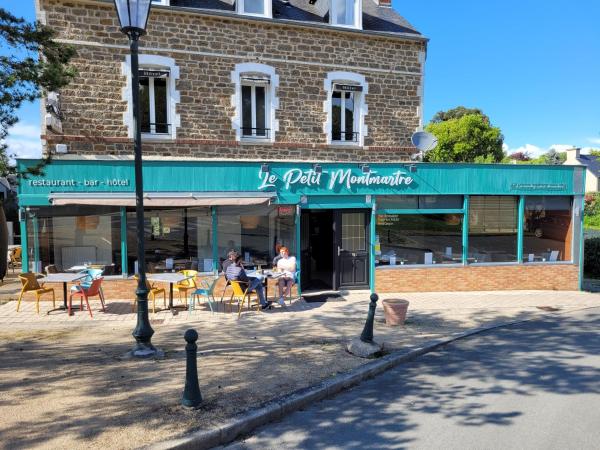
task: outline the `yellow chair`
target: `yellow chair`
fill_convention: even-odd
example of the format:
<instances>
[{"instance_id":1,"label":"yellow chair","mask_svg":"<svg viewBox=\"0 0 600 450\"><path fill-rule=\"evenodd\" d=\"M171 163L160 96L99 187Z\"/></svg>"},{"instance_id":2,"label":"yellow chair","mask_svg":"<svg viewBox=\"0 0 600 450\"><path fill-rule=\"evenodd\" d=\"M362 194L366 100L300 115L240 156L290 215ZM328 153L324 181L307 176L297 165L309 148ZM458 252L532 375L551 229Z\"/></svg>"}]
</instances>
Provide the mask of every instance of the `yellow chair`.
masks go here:
<instances>
[{"instance_id":1,"label":"yellow chair","mask_svg":"<svg viewBox=\"0 0 600 450\"><path fill-rule=\"evenodd\" d=\"M230 308L234 299L237 300L239 305L238 310L238 319L241 315L241 312L243 308L244 304L247 298L248 304L248 310L251 310L252 303L252 295L254 295L255 302L257 311L260 311L260 304L257 293L254 291L249 291L249 283L240 281L230 281L233 290L233 294L230 300Z\"/></svg>"},{"instance_id":2,"label":"yellow chair","mask_svg":"<svg viewBox=\"0 0 600 450\"><path fill-rule=\"evenodd\" d=\"M40 298L43 294L52 292L53 307L55 308L55 292L53 288L44 288L42 282L41 286L38 281L38 278L44 276L42 274L32 273L23 273L19 275L22 286L21 292L18 299L17 312L19 311L20 305L23 295L27 292L34 292L36 296L36 310L39 315L39 304Z\"/></svg>"},{"instance_id":3,"label":"yellow chair","mask_svg":"<svg viewBox=\"0 0 600 450\"><path fill-rule=\"evenodd\" d=\"M149 299L152 300L153 306L152 312L155 313L156 295L161 293L163 296L163 305L166 310L166 289L157 287L146 279L146 287L148 290ZM133 303L132 308L132 312L135 312L137 301L137 296L136 296ZM139 279L139 275L134 275L134 277L137 281Z\"/></svg>"},{"instance_id":4,"label":"yellow chair","mask_svg":"<svg viewBox=\"0 0 600 450\"><path fill-rule=\"evenodd\" d=\"M190 278L185 279L178 283L173 286L177 289L180 301L183 301L187 305L188 291L195 291L198 287L196 283L196 277L198 274L198 272L194 270L183 270L178 273ZM184 295L182 300L182 291Z\"/></svg>"}]
</instances>

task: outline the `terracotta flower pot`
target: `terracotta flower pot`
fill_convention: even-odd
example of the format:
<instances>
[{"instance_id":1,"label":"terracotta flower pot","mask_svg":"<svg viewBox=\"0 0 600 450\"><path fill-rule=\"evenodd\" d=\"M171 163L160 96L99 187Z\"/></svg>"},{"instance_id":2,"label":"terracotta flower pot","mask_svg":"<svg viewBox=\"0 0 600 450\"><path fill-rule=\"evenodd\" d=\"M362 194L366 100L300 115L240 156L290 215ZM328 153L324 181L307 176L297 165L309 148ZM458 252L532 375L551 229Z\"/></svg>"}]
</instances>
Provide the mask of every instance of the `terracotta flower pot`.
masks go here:
<instances>
[{"instance_id":1,"label":"terracotta flower pot","mask_svg":"<svg viewBox=\"0 0 600 450\"><path fill-rule=\"evenodd\" d=\"M384 312L385 319L387 325L394 326L403 325L406 318L407 311L409 304L408 300L398 299L385 299L382 301Z\"/></svg>"}]
</instances>

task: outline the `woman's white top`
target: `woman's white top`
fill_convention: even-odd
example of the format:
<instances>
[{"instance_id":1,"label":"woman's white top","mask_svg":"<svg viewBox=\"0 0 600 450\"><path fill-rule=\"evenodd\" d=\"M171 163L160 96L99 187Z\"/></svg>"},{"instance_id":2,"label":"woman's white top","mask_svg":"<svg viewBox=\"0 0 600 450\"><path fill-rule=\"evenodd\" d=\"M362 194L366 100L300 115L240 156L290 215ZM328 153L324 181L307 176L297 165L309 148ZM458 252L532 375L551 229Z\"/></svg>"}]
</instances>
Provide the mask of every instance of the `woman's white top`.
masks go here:
<instances>
[{"instance_id":1,"label":"woman's white top","mask_svg":"<svg viewBox=\"0 0 600 450\"><path fill-rule=\"evenodd\" d=\"M283 271L285 276L290 277L294 277L296 270L296 258L293 256L289 256L286 258L281 258L277 263L277 268L281 271Z\"/></svg>"}]
</instances>

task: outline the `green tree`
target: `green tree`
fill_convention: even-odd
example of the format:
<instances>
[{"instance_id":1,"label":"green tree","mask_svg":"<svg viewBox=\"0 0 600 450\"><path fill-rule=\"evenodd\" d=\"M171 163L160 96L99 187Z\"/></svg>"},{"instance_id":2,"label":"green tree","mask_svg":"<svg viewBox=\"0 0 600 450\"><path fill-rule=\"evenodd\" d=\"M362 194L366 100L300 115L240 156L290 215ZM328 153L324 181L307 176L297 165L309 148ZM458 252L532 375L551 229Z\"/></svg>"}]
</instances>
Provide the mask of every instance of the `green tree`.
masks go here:
<instances>
[{"instance_id":1,"label":"green tree","mask_svg":"<svg viewBox=\"0 0 600 450\"><path fill-rule=\"evenodd\" d=\"M600 149L592 148L594 149L590 149L589 154L589 155L597 157L600 157Z\"/></svg>"},{"instance_id":2,"label":"green tree","mask_svg":"<svg viewBox=\"0 0 600 450\"><path fill-rule=\"evenodd\" d=\"M478 109L468 109L461 106L450 111L437 113L433 120L424 129L437 137L438 143L437 147L425 154L424 160L431 162L501 162L505 156L503 149L503 136L500 129L491 125L489 118Z\"/></svg>"},{"instance_id":3,"label":"green tree","mask_svg":"<svg viewBox=\"0 0 600 450\"><path fill-rule=\"evenodd\" d=\"M0 45L5 51L0 56L0 175L6 176L10 170L5 139L7 137L9 128L18 121L17 111L23 103L34 100L42 96L45 92L56 91L68 84L76 74L75 69L68 64L75 55L74 48L55 41L55 31L38 22L31 24L0 7ZM0 209L0 280L6 275L7 232L6 221L3 208ZM39 174L50 159L46 160L18 175L25 177L29 174Z\"/></svg>"}]
</instances>

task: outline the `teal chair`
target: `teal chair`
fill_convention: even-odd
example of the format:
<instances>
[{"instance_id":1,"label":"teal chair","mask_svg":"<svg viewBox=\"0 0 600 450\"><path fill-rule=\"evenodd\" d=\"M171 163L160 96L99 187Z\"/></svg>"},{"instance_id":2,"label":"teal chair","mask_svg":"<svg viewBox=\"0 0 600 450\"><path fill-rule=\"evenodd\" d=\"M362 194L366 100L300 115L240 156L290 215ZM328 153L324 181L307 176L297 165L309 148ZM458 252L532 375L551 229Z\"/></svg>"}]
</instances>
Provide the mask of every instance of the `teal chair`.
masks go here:
<instances>
[{"instance_id":1,"label":"teal chair","mask_svg":"<svg viewBox=\"0 0 600 450\"><path fill-rule=\"evenodd\" d=\"M219 281L219 277L214 278L210 284L205 280L200 281L200 287L190 294L190 309L193 309L195 304L196 299L200 299L204 297L208 302L211 312L215 313L214 312L214 304L216 301L214 296L214 292L216 285Z\"/></svg>"},{"instance_id":2,"label":"teal chair","mask_svg":"<svg viewBox=\"0 0 600 450\"><path fill-rule=\"evenodd\" d=\"M90 268L79 273L86 276L78 281L78 285L72 286L70 290L72 293L83 290L88 290L91 286L93 281L98 278L102 277L103 273L103 269L95 269ZM101 286L100 288L100 297L102 302L104 302L104 296Z\"/></svg>"}]
</instances>

